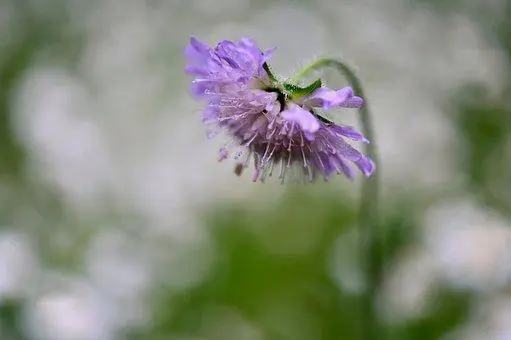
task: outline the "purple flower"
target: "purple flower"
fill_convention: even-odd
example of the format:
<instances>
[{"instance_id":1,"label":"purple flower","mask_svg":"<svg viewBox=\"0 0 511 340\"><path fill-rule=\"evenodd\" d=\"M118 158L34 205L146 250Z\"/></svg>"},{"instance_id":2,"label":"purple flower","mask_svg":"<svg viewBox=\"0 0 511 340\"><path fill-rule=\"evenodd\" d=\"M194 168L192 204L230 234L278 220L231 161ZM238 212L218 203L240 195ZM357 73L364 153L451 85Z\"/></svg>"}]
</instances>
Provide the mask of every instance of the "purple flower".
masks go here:
<instances>
[{"instance_id":1,"label":"purple flower","mask_svg":"<svg viewBox=\"0 0 511 340\"><path fill-rule=\"evenodd\" d=\"M209 126L209 135L213 136L218 132L226 132L232 140L229 144L219 150L219 161L228 158L230 152L234 151L236 162L235 173L239 176L252 158L254 162L253 181L262 180L273 174L275 165L282 181L294 174L313 182L319 175L327 179L334 173L342 173L351 179L355 176L350 164L355 164L365 176L370 176L375 170L374 162L350 145L345 139L360 142L368 142L363 135L351 127L333 123L320 116L314 111L318 108L328 110L334 108L356 108L362 106L363 100L354 94L350 86L339 90L331 90L325 87L314 88L310 93L297 95L291 90L297 86L276 80L266 63L274 49L263 52L252 39L245 38L237 42L221 41L215 48L211 48L192 37L185 51L187 61L186 72L193 76L191 87L192 94L207 103L202 115L203 122Z\"/></svg>"}]
</instances>

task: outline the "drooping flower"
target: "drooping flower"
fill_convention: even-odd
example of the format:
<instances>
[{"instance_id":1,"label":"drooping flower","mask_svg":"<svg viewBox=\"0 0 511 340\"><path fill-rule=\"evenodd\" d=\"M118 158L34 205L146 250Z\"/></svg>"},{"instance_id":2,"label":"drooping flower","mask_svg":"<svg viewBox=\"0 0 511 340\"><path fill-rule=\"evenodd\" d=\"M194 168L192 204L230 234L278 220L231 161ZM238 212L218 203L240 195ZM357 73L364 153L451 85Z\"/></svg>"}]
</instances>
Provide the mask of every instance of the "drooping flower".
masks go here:
<instances>
[{"instance_id":1,"label":"drooping flower","mask_svg":"<svg viewBox=\"0 0 511 340\"><path fill-rule=\"evenodd\" d=\"M202 121L210 127L210 136L219 131L225 131L232 139L229 144L219 150L219 161L227 159L231 150L236 149L234 158L236 159L235 174L240 175L251 159L255 160L252 181L263 180L274 172L274 166L278 166L278 176L283 182L292 170L312 182L320 175L327 179L334 173L342 174L351 179L355 176L350 163L355 164L365 176L370 176L375 170L374 162L353 147L346 139L361 142L368 142L361 133L349 126L334 123L318 114L317 109L327 110L335 108L360 108L363 104L363 99L355 95L351 87L334 90L324 87L319 80L306 87L279 80L272 73L267 63L274 49L262 51L252 39L244 38L237 42L221 41L214 49L192 38L185 50L187 65L184 71L193 76L190 90L194 96L205 101L206 106L202 114Z\"/></svg>"}]
</instances>

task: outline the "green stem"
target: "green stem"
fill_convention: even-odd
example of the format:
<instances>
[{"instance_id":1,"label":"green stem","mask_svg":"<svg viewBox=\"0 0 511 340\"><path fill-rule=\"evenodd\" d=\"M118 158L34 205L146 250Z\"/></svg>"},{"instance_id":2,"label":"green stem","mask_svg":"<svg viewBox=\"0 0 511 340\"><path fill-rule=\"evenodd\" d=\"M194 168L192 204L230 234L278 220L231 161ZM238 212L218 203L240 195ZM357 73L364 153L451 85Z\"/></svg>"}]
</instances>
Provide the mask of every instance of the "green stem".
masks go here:
<instances>
[{"instance_id":1,"label":"green stem","mask_svg":"<svg viewBox=\"0 0 511 340\"><path fill-rule=\"evenodd\" d=\"M361 339L369 340L383 338L378 325L375 307L377 295L381 279L383 261L381 257L382 253L380 248L382 239L378 234L378 191L379 183L377 173L380 171L369 105L359 80L353 71L344 63L338 60L327 58L323 58L314 62L299 72L292 80L301 79L311 72L326 67L333 67L346 78L357 95L364 99L364 104L360 109L360 119L363 134L371 143L365 145L365 152L377 165L377 171L369 178L363 182L362 187L360 211L360 254L367 285L367 294L365 294L361 312L363 317L361 321Z\"/></svg>"}]
</instances>

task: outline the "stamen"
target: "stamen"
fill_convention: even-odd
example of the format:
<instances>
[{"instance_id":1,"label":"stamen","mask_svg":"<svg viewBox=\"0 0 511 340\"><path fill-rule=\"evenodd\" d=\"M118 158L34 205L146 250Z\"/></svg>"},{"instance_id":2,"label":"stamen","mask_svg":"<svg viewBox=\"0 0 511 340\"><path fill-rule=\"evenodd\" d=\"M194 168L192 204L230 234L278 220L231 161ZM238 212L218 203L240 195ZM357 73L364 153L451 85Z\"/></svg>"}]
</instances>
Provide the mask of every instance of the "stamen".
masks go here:
<instances>
[{"instance_id":1,"label":"stamen","mask_svg":"<svg viewBox=\"0 0 511 340\"><path fill-rule=\"evenodd\" d=\"M308 166L307 158L306 160L305 154L303 148L304 147L300 148L303 160L303 164L305 168L306 167Z\"/></svg>"},{"instance_id":2,"label":"stamen","mask_svg":"<svg viewBox=\"0 0 511 340\"><path fill-rule=\"evenodd\" d=\"M322 169L326 169L325 168L323 161L322 161L320 156L315 150L314 153L320 164Z\"/></svg>"},{"instance_id":3,"label":"stamen","mask_svg":"<svg viewBox=\"0 0 511 340\"><path fill-rule=\"evenodd\" d=\"M227 159L228 155L228 149L225 147L223 147L219 149L219 156L218 161L220 162L226 159Z\"/></svg>"},{"instance_id":4,"label":"stamen","mask_svg":"<svg viewBox=\"0 0 511 340\"><path fill-rule=\"evenodd\" d=\"M245 144L244 146L248 147L255 139L257 137L257 133L255 134L254 134L252 138L246 143Z\"/></svg>"},{"instance_id":5,"label":"stamen","mask_svg":"<svg viewBox=\"0 0 511 340\"><path fill-rule=\"evenodd\" d=\"M284 171L281 178L281 184L284 184L285 182L285 177L287 169L288 168L284 168Z\"/></svg>"},{"instance_id":6,"label":"stamen","mask_svg":"<svg viewBox=\"0 0 511 340\"><path fill-rule=\"evenodd\" d=\"M291 138L292 138L293 133L294 135L295 124L293 121L291 124L290 132L289 130L288 137Z\"/></svg>"},{"instance_id":7,"label":"stamen","mask_svg":"<svg viewBox=\"0 0 511 340\"><path fill-rule=\"evenodd\" d=\"M223 122L223 121L232 120L240 118L246 118L247 114L246 113L242 113L244 114L233 115L221 117L218 118L218 121Z\"/></svg>"},{"instance_id":8,"label":"stamen","mask_svg":"<svg viewBox=\"0 0 511 340\"><path fill-rule=\"evenodd\" d=\"M268 156L266 162L270 162L276 148L276 145L274 145L272 150Z\"/></svg>"},{"instance_id":9,"label":"stamen","mask_svg":"<svg viewBox=\"0 0 511 340\"><path fill-rule=\"evenodd\" d=\"M280 163L280 170L278 178L280 179L284 179L283 178L285 174L285 166L284 162L285 163L283 159L282 159Z\"/></svg>"},{"instance_id":10,"label":"stamen","mask_svg":"<svg viewBox=\"0 0 511 340\"><path fill-rule=\"evenodd\" d=\"M275 162L271 162L269 168L268 178L269 177L273 176L272 175Z\"/></svg>"},{"instance_id":11,"label":"stamen","mask_svg":"<svg viewBox=\"0 0 511 340\"><path fill-rule=\"evenodd\" d=\"M307 170L308 168L308 176L309 182L313 182L314 180L314 169L311 169L308 165Z\"/></svg>"},{"instance_id":12,"label":"stamen","mask_svg":"<svg viewBox=\"0 0 511 340\"><path fill-rule=\"evenodd\" d=\"M259 176L260 170L258 168L254 168L252 175L252 178L251 178L253 182L256 182Z\"/></svg>"},{"instance_id":13,"label":"stamen","mask_svg":"<svg viewBox=\"0 0 511 340\"><path fill-rule=\"evenodd\" d=\"M270 147L270 146L269 142L266 147L265 151L262 158L262 162L263 164L265 163L265 159Z\"/></svg>"},{"instance_id":14,"label":"stamen","mask_svg":"<svg viewBox=\"0 0 511 340\"><path fill-rule=\"evenodd\" d=\"M234 172L237 176L241 176L244 168L242 163L238 163L235 165Z\"/></svg>"},{"instance_id":15,"label":"stamen","mask_svg":"<svg viewBox=\"0 0 511 340\"><path fill-rule=\"evenodd\" d=\"M244 162L243 166L244 168L248 167L248 163L249 163L251 155L252 155L252 150L249 149L248 155L247 156Z\"/></svg>"}]
</instances>

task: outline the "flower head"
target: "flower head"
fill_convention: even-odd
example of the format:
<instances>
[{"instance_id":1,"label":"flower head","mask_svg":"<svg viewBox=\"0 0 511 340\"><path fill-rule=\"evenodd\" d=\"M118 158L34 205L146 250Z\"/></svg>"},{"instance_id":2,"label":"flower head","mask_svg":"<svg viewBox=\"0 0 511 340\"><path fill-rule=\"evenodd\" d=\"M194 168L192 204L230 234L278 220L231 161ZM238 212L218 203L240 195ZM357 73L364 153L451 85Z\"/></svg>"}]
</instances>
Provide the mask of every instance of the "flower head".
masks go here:
<instances>
[{"instance_id":1,"label":"flower head","mask_svg":"<svg viewBox=\"0 0 511 340\"><path fill-rule=\"evenodd\" d=\"M254 162L253 181L264 180L267 176L271 176L275 165L279 166L279 177L283 182L293 167L301 177L314 181L319 175L327 179L334 173L342 173L351 179L355 176L350 163L355 164L365 176L370 176L375 169L374 162L350 145L345 139L363 142L368 142L363 135L351 127L333 123L317 114L316 109L328 110L334 108L357 108L363 105L363 99L357 96L349 86L336 91L324 87L319 80L307 87L303 87L287 82L277 80L266 63L274 49L262 51L252 39L245 38L238 42L222 41L214 48L209 47L193 37L185 51L187 61L186 72L194 77L190 89L193 95L207 103L202 115L203 122L211 127L210 136L217 131L225 131L232 138L232 142L219 150L219 160L227 159L232 149L237 148L234 158L238 161L234 171L239 176L252 158Z\"/></svg>"}]
</instances>

